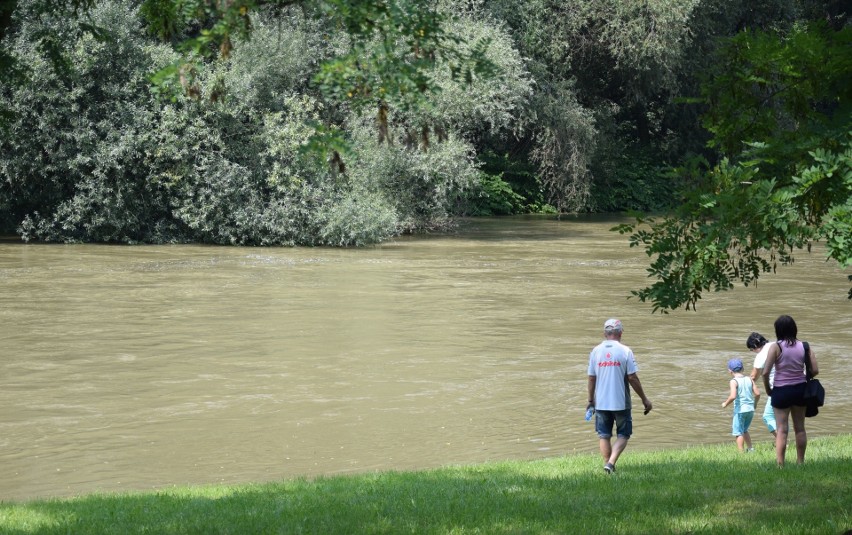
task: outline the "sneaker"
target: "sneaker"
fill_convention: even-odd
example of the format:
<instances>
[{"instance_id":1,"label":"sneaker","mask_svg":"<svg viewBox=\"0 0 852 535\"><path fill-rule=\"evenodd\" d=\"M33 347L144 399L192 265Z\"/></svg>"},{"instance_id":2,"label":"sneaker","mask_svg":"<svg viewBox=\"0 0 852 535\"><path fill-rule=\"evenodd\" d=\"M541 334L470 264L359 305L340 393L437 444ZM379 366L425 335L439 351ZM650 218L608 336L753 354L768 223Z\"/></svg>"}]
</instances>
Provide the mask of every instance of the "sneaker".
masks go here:
<instances>
[{"instance_id":1,"label":"sneaker","mask_svg":"<svg viewBox=\"0 0 852 535\"><path fill-rule=\"evenodd\" d=\"M603 466L604 471L608 474L611 474L615 472L615 468L613 464L609 463L608 463Z\"/></svg>"}]
</instances>

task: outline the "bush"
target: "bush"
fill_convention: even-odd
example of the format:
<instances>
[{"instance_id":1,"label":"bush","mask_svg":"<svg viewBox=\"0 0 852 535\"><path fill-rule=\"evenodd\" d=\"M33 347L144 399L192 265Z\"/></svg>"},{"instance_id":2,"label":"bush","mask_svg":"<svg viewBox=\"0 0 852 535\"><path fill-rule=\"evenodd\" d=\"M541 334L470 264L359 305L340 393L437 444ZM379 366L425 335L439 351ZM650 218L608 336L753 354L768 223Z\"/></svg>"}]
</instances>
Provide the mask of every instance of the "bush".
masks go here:
<instances>
[{"instance_id":1,"label":"bush","mask_svg":"<svg viewBox=\"0 0 852 535\"><path fill-rule=\"evenodd\" d=\"M503 179L502 173L497 175L481 172L478 186L472 189L459 199L454 212L459 215L472 216L483 216L508 215L520 213L524 206L524 198L513 190L511 185Z\"/></svg>"},{"instance_id":2,"label":"bush","mask_svg":"<svg viewBox=\"0 0 852 535\"><path fill-rule=\"evenodd\" d=\"M152 104L146 74L154 64L154 55L167 56L161 49L150 47L142 37L141 26L129 2L104 3L92 13L93 23L110 27L114 40L100 41L88 34L66 30L63 18L44 15L20 22L21 30L11 45L29 68L29 84L11 87L4 95L13 114L8 134L0 142L0 202L9 207L9 223L19 225L23 239L124 241L153 240L169 226L159 223L169 213L165 192L160 185L146 181L147 160L155 148L150 143L158 124L157 110ZM46 31L56 32L65 40L66 68L60 69L38 49L30 45L31 35Z\"/></svg>"},{"instance_id":3,"label":"bush","mask_svg":"<svg viewBox=\"0 0 852 535\"><path fill-rule=\"evenodd\" d=\"M399 219L398 228L400 232L411 232L442 229L450 226L453 208L458 197L478 186L479 172L475 164L473 148L470 144L452 135L445 142L434 144L427 150L378 143L369 124L362 121L354 128L353 157L350 168L352 182L367 190L376 191L394 211Z\"/></svg>"},{"instance_id":4,"label":"bush","mask_svg":"<svg viewBox=\"0 0 852 535\"><path fill-rule=\"evenodd\" d=\"M597 174L600 178L592 184L591 197L594 201L590 208L598 212L621 212L633 210L647 212L660 211L674 204L676 197L676 193L681 186L680 181L669 172L667 167L661 159L655 159L649 148L630 147L619 151L611 151L609 160L600 159L603 165L597 166Z\"/></svg>"}]
</instances>

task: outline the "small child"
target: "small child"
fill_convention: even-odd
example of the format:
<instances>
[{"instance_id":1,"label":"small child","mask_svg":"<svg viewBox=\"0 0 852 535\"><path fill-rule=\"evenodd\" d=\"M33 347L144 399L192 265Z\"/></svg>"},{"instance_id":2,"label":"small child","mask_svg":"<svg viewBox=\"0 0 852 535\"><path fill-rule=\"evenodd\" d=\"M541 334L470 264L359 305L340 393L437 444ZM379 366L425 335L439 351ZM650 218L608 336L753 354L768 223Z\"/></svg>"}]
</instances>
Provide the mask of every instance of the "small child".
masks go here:
<instances>
[{"instance_id":1,"label":"small child","mask_svg":"<svg viewBox=\"0 0 852 535\"><path fill-rule=\"evenodd\" d=\"M736 442L739 450L743 451L745 446L749 452L753 451L751 439L748 430L753 418L755 407L760 396L760 392L751 378L743 375L743 364L741 360L736 358L728 361L728 369L732 377L730 384L730 393L728 397L722 404L723 409L733 401L734 405L732 428L732 433L736 438Z\"/></svg>"}]
</instances>

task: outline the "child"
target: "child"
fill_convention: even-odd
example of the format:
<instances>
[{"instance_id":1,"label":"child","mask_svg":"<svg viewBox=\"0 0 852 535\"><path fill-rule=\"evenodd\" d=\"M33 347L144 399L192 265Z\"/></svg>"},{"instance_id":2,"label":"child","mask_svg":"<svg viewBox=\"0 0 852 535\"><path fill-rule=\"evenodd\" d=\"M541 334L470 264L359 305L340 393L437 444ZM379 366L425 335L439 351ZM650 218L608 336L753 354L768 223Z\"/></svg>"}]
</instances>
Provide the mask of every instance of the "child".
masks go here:
<instances>
[{"instance_id":1,"label":"child","mask_svg":"<svg viewBox=\"0 0 852 535\"><path fill-rule=\"evenodd\" d=\"M732 433L736 438L736 442L739 450L743 451L745 446L748 452L753 451L750 435L748 431L760 393L755 384L749 377L743 375L743 364L741 360L735 358L728 361L728 369L732 377L730 384L730 395L722 404L723 409L733 401L734 405Z\"/></svg>"},{"instance_id":2,"label":"child","mask_svg":"<svg viewBox=\"0 0 852 535\"><path fill-rule=\"evenodd\" d=\"M752 332L747 339L746 345L750 351L757 353L754 362L754 367L749 377L754 381L761 377L767 356L771 345L765 337L756 332ZM762 418L773 437L776 437L776 422L773 409L771 405L771 398L768 395L762 417ZM770 372L769 382L771 387L774 381L775 367Z\"/></svg>"}]
</instances>

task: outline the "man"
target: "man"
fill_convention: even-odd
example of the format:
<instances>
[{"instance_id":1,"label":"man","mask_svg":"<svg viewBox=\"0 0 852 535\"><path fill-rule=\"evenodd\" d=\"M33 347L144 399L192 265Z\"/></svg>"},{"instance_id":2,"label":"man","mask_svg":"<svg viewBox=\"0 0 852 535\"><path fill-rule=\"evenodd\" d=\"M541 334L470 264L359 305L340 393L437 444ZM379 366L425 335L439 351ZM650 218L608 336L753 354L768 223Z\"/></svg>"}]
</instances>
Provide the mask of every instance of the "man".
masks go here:
<instances>
[{"instance_id":1,"label":"man","mask_svg":"<svg viewBox=\"0 0 852 535\"><path fill-rule=\"evenodd\" d=\"M593 349L590 355L588 371L588 381L589 407L594 407L596 412L596 430L600 438L599 445L605 463L604 470L609 474L615 471L616 462L625 448L632 433L632 421L629 386L639 395L645 408L644 414L648 414L652 409L652 404L645 394L637 374L638 370L632 350L621 343L623 329L621 321L617 319L610 319L605 322L604 329L605 340ZM614 445L611 444L613 424L616 426L617 438Z\"/></svg>"}]
</instances>

